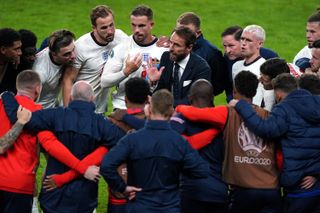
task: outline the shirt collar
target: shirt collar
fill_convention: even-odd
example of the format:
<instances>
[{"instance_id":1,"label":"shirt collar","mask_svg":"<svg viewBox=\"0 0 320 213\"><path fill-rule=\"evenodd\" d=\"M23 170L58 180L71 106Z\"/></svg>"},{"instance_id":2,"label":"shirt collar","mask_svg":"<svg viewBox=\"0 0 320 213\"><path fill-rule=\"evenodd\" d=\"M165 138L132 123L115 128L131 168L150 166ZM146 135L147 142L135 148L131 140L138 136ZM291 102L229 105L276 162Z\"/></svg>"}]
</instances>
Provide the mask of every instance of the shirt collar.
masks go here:
<instances>
[{"instance_id":1,"label":"shirt collar","mask_svg":"<svg viewBox=\"0 0 320 213\"><path fill-rule=\"evenodd\" d=\"M177 63L180 67L181 68L184 70L189 60L190 56L190 54L188 54L185 58L178 62Z\"/></svg>"}]
</instances>

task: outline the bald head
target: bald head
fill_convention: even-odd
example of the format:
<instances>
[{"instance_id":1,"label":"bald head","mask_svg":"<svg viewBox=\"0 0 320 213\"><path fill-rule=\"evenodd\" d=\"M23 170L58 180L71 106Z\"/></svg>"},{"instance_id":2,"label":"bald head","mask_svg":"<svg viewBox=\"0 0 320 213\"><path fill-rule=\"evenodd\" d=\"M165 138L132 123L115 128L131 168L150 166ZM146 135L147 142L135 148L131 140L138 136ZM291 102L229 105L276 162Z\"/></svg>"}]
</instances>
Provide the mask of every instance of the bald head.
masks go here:
<instances>
[{"instance_id":1,"label":"bald head","mask_svg":"<svg viewBox=\"0 0 320 213\"><path fill-rule=\"evenodd\" d=\"M71 92L71 99L74 100L80 100L90 102L92 102L94 98L94 94L93 89L91 85L84 81L77 81L73 86Z\"/></svg>"}]
</instances>

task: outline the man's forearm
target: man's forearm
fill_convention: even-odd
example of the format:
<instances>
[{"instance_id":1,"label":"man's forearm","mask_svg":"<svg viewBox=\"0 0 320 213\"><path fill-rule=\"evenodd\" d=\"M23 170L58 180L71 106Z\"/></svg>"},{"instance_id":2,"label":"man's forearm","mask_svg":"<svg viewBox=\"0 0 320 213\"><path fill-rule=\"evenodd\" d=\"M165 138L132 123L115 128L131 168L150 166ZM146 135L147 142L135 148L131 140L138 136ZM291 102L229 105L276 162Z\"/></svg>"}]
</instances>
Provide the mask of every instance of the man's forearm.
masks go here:
<instances>
[{"instance_id":1,"label":"man's forearm","mask_svg":"<svg viewBox=\"0 0 320 213\"><path fill-rule=\"evenodd\" d=\"M0 154L2 154L6 152L14 143L22 131L24 126L24 125L20 123L17 121L12 127L5 135L0 138Z\"/></svg>"},{"instance_id":2,"label":"man's forearm","mask_svg":"<svg viewBox=\"0 0 320 213\"><path fill-rule=\"evenodd\" d=\"M63 102L64 106L68 106L69 102L70 102L71 90L72 87L79 73L79 70L76 68L70 66L65 69L65 71L62 82L63 86L62 85L63 98Z\"/></svg>"},{"instance_id":3,"label":"man's forearm","mask_svg":"<svg viewBox=\"0 0 320 213\"><path fill-rule=\"evenodd\" d=\"M68 105L70 101L71 91L72 83L70 82L64 82L63 87L63 104L65 107L68 106Z\"/></svg>"}]
</instances>

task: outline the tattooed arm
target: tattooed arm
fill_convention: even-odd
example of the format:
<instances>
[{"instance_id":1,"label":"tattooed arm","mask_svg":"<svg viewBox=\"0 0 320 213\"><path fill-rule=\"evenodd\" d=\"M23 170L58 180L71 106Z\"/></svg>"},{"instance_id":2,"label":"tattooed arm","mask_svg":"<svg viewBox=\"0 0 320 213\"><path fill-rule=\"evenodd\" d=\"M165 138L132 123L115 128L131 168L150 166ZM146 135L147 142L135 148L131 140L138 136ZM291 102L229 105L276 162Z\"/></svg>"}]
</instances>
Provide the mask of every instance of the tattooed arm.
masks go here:
<instances>
[{"instance_id":1,"label":"tattooed arm","mask_svg":"<svg viewBox=\"0 0 320 213\"><path fill-rule=\"evenodd\" d=\"M20 105L17 112L17 116L18 120L6 134L0 138L0 154L2 154L6 152L14 143L22 131L23 130L23 126L30 120L31 116L31 112L21 106Z\"/></svg>"}]
</instances>

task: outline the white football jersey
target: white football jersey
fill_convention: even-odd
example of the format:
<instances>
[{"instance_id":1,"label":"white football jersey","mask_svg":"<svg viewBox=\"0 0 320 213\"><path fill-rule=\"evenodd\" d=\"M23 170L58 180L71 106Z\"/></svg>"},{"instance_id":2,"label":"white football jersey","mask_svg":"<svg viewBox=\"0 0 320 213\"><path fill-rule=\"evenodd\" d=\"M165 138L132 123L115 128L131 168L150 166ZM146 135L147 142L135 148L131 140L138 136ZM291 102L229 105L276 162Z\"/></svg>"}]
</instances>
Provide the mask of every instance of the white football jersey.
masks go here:
<instances>
[{"instance_id":1,"label":"white football jersey","mask_svg":"<svg viewBox=\"0 0 320 213\"><path fill-rule=\"evenodd\" d=\"M125 84L128 79L135 77L140 77L146 79L147 75L145 68L150 58L156 58L159 65L160 59L163 53L169 49L165 48L156 46L157 38L149 45L141 46L136 43L131 34L129 41L125 43L119 45L113 49L113 54L107 62L104 67L103 73L101 79L101 83L102 87L109 88L115 86L117 87L112 96L113 108L126 109L125 102ZM139 69L132 73L127 77L125 76L123 71L125 67L125 60L133 58L138 54L142 54L142 64Z\"/></svg>"},{"instance_id":2,"label":"white football jersey","mask_svg":"<svg viewBox=\"0 0 320 213\"><path fill-rule=\"evenodd\" d=\"M92 33L88 33L82 36L75 42L76 58L74 65L75 68L79 69L79 73L77 77L76 81L83 80L89 83L93 88L95 94L96 112L99 113L103 113L106 111L108 99L108 89L106 88L102 89L100 85L101 77L104 65L108 60L108 59L113 53L112 49L117 45L124 42L129 38L122 30L116 29L115 33L114 40L106 45L100 45L93 39Z\"/></svg>"},{"instance_id":3,"label":"white football jersey","mask_svg":"<svg viewBox=\"0 0 320 213\"><path fill-rule=\"evenodd\" d=\"M264 109L271 111L272 108L275 103L275 100L273 90L266 90L264 89L262 84L260 82L258 85L257 92L253 99L252 103L258 106L261 106L263 100L264 102ZM245 65L244 60L238 61L233 64L232 69L232 76L233 80L238 73L242 71L249 71L256 75L259 80L260 76L260 66L266 61L264 58L260 57L258 60L248 65Z\"/></svg>"},{"instance_id":4,"label":"white football jersey","mask_svg":"<svg viewBox=\"0 0 320 213\"><path fill-rule=\"evenodd\" d=\"M61 65L57 65L53 63L49 55L49 50L50 49L46 48L40 52L36 55L36 59L34 64L32 70L38 73L40 77L42 85L42 89L39 97L37 101L37 102L43 106L43 108L51 108L55 107L59 105L58 98L61 88L61 79L63 66Z\"/></svg>"},{"instance_id":5,"label":"white football jersey","mask_svg":"<svg viewBox=\"0 0 320 213\"><path fill-rule=\"evenodd\" d=\"M294 66L295 64L298 59L305 58L311 59L312 57L312 48L309 48L308 45L306 46L298 52L298 53L294 58L293 62Z\"/></svg>"}]
</instances>

